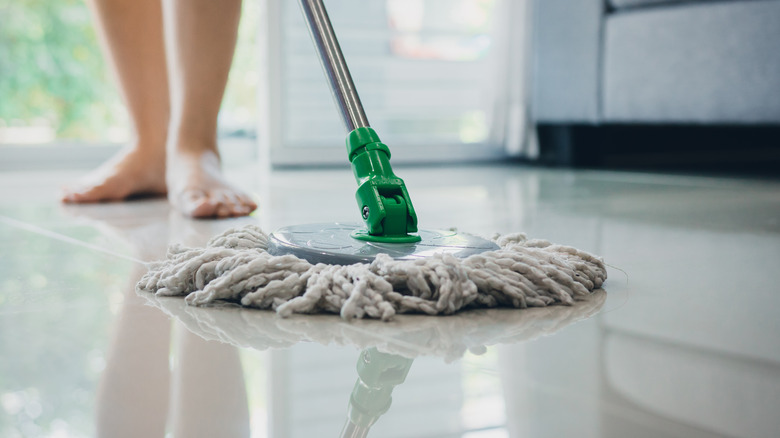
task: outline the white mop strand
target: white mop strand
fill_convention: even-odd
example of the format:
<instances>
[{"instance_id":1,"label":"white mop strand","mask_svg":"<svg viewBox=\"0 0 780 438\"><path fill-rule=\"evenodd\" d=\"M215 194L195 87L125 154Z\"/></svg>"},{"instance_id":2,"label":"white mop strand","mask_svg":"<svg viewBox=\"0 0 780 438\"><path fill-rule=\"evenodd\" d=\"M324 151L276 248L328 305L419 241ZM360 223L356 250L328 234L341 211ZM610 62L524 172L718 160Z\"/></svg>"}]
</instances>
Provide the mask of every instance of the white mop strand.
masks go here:
<instances>
[{"instance_id":1,"label":"white mop strand","mask_svg":"<svg viewBox=\"0 0 780 438\"><path fill-rule=\"evenodd\" d=\"M555 303L570 305L577 299L600 287L607 277L605 265L601 259L583 251L542 240L530 240L520 233L494 237L499 249L459 259L447 254L418 260L399 261L381 253L371 264L337 265L313 264L291 255L273 256L267 252L268 238L258 226L250 225L227 231L211 240L205 248L190 248L174 245L169 248L167 260L153 263L148 273L139 281L137 288L161 296L184 296L189 305L204 305L220 300L239 302L243 306L274 310L283 317L296 313L339 313L344 319L369 317L387 320L397 313L451 314L465 308L501 306L519 308L546 306Z\"/></svg>"}]
</instances>

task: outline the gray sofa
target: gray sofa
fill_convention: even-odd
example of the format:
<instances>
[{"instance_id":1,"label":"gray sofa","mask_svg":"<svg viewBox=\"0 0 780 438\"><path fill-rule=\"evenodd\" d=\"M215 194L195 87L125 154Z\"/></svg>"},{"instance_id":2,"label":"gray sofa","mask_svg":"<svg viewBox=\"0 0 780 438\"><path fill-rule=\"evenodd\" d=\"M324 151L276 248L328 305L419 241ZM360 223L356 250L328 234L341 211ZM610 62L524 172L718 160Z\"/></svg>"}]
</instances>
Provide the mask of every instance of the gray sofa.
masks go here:
<instances>
[{"instance_id":1,"label":"gray sofa","mask_svg":"<svg viewBox=\"0 0 780 438\"><path fill-rule=\"evenodd\" d=\"M535 0L533 4L534 17L533 104L534 117L540 124L691 124L742 125L780 125L780 0Z\"/></svg>"}]
</instances>

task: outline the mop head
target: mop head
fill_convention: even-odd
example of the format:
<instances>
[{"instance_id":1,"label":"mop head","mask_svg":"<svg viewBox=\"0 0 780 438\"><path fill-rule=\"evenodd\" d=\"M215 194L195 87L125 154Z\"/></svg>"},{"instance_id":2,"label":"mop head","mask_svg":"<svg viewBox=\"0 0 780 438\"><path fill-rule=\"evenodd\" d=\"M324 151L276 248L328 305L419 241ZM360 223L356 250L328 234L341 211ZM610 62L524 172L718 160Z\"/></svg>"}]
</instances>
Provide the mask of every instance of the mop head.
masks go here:
<instances>
[{"instance_id":1,"label":"mop head","mask_svg":"<svg viewBox=\"0 0 780 438\"><path fill-rule=\"evenodd\" d=\"M398 313L422 313L432 315L448 315L463 309L483 307L541 307L558 303L567 305L601 287L607 276L604 263L600 258L571 247L553 244L544 240L528 239L521 233L493 237L499 249L458 259L448 253L417 260L395 260L381 253L371 264L338 265L312 264L293 255L274 256L268 253L268 236L257 226L250 225L229 230L211 240L205 248L189 248L178 245L170 246L166 260L150 264L149 271L138 283L137 289L161 296L183 296L189 305L203 306L221 300L237 302L246 307L274 310L283 317L296 313L338 313L345 319L370 317L388 320Z\"/></svg>"}]
</instances>

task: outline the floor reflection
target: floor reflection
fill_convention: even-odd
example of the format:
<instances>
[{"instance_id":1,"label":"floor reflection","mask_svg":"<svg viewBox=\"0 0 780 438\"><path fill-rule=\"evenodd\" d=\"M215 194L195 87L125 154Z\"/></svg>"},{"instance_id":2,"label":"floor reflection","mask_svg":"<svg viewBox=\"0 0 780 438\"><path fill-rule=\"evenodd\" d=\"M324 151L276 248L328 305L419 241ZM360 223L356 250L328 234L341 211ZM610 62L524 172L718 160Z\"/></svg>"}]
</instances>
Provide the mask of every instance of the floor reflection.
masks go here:
<instances>
[{"instance_id":1,"label":"floor reflection","mask_svg":"<svg viewBox=\"0 0 780 438\"><path fill-rule=\"evenodd\" d=\"M522 310L486 309L445 317L399 314L394 321L341 321L337 315L298 315L283 320L274 313L222 304L206 308L187 306L183 299L136 295L133 288L147 261L161 259L170 243L197 246L239 221L198 222L172 215L163 201L61 208L54 201L18 197L0 202L0 437L207 436L310 437L367 434L371 437L654 437L775 437L780 429L780 321L776 310L780 304L774 273L780 259L780 186L773 182L489 167L480 169L409 169L410 181L420 186L421 210L439 226L459 225L477 233L518 230L592 251L626 272L610 271L609 292L599 291L577 305ZM330 220L342 209L309 188L313 171L278 174L260 218L249 218L269 229L282 225ZM335 171L320 172L334 192L355 184ZM469 192L467 207L454 202Z\"/></svg>"},{"instance_id":2,"label":"floor reflection","mask_svg":"<svg viewBox=\"0 0 780 438\"><path fill-rule=\"evenodd\" d=\"M523 309L482 309L465 311L455 315L440 317L421 315L397 315L389 322L371 320L343 321L336 315L295 315L285 318L279 317L275 312L243 308L238 305L223 302L207 307L188 306L180 297L157 297L149 293L140 293L151 304L177 320L189 330L205 339L216 340L237 346L261 350L290 347L302 342L312 342L324 345L344 345L359 348L377 347L381 351L411 358L422 356L437 356L449 362L459 359L468 352L484 352L487 346L523 342L554 333L569 325L590 317L598 312L605 302L607 293L603 290L599 290L570 306L553 306Z\"/></svg>"},{"instance_id":3,"label":"floor reflection","mask_svg":"<svg viewBox=\"0 0 780 438\"><path fill-rule=\"evenodd\" d=\"M410 370L413 360L394 354L383 353L372 347L364 350L360 354L356 365L358 377L349 399L347 419L340 436L344 438L355 438L367 436L371 428L378 419L391 408L393 389L404 382Z\"/></svg>"},{"instance_id":4,"label":"floor reflection","mask_svg":"<svg viewBox=\"0 0 780 438\"><path fill-rule=\"evenodd\" d=\"M349 402L338 405L343 424L341 436L352 437L366 436L378 419L390 410L394 388L404 382L416 357L429 356L448 362L457 361L468 353L483 354L490 345L520 343L554 333L571 324L595 315L604 304L607 294L601 289L575 305L526 309L522 312L510 309L482 309L445 317L417 315L400 315L390 323L370 320L346 322L334 315L298 315L283 319L273 312L242 308L228 303L207 307L188 306L182 298L160 297L135 291L135 283L146 271L145 265L136 262L123 290L123 299L116 316L105 368L98 384L96 407L97 436L115 437L130 436L160 437L170 433L177 437L218 436L250 436L250 409L239 349L247 347L259 350L289 348L301 343L349 346L358 358L350 373L354 382L351 393L345 388L332 392L327 398L334 401L339 398ZM240 225L237 221L204 222L188 220L172 212L165 205L157 205L131 220L124 214L113 209L92 208L68 210L72 219L99 229L105 234L127 243L132 249L129 259L147 261L162 259L169 243L199 246L228 227ZM284 400L301 398L292 384L275 387L271 401L274 421L291 417ZM459 391L460 366L444 374L440 395L457 404L460 397L452 398L451 391ZM277 369L269 378L284 383L294 369ZM295 360L287 349L274 354L275 360ZM273 437L280 430L271 427Z\"/></svg>"},{"instance_id":5,"label":"floor reflection","mask_svg":"<svg viewBox=\"0 0 780 438\"><path fill-rule=\"evenodd\" d=\"M249 437L249 418L243 373L237 349L230 345L207 341L184 329L172 331L171 321L156 309L145 304L145 300L135 294L135 283L146 270L140 265L131 278L117 317L104 371L100 379L97 395L96 430L99 437L164 437L168 426L175 437Z\"/></svg>"},{"instance_id":6,"label":"floor reflection","mask_svg":"<svg viewBox=\"0 0 780 438\"><path fill-rule=\"evenodd\" d=\"M122 300L114 322L113 333L106 357L106 365L99 381L96 398L96 432L99 437L165 437L168 430L176 437L248 437L250 433L248 405L244 375L237 347L218 342L210 342L175 324L165 315L136 293L135 286L148 268L143 264L136 262L122 292ZM128 258L141 261L157 260L164 257L169 243L174 242L195 246L204 244L214 232L235 225L234 221L207 222L189 220L171 211L166 204L146 204L145 214L127 214L126 206L71 208L64 209L74 220L91 225L129 244L134 253Z\"/></svg>"}]
</instances>

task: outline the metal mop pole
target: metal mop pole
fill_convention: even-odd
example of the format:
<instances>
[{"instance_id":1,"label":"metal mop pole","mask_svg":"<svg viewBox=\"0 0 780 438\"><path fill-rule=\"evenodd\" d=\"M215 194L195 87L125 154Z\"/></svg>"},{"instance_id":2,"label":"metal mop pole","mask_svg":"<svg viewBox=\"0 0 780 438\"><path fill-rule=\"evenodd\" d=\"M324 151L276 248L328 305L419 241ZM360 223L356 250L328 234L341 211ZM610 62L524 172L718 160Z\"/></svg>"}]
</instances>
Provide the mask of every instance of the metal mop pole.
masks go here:
<instances>
[{"instance_id":1,"label":"metal mop pole","mask_svg":"<svg viewBox=\"0 0 780 438\"><path fill-rule=\"evenodd\" d=\"M301 6L324 68L331 85L332 90L346 127L349 132L356 129L370 126L344 57L322 0L300 0Z\"/></svg>"},{"instance_id":2,"label":"metal mop pole","mask_svg":"<svg viewBox=\"0 0 780 438\"><path fill-rule=\"evenodd\" d=\"M351 235L354 239L386 243L412 243L420 241L421 237L417 233L417 217L403 180L394 174L389 162L390 151L369 124L339 44L322 0L300 0L301 7L346 127L349 132L347 139L348 156L359 187L356 194L359 211L366 225L367 230L355 230Z\"/></svg>"}]
</instances>

